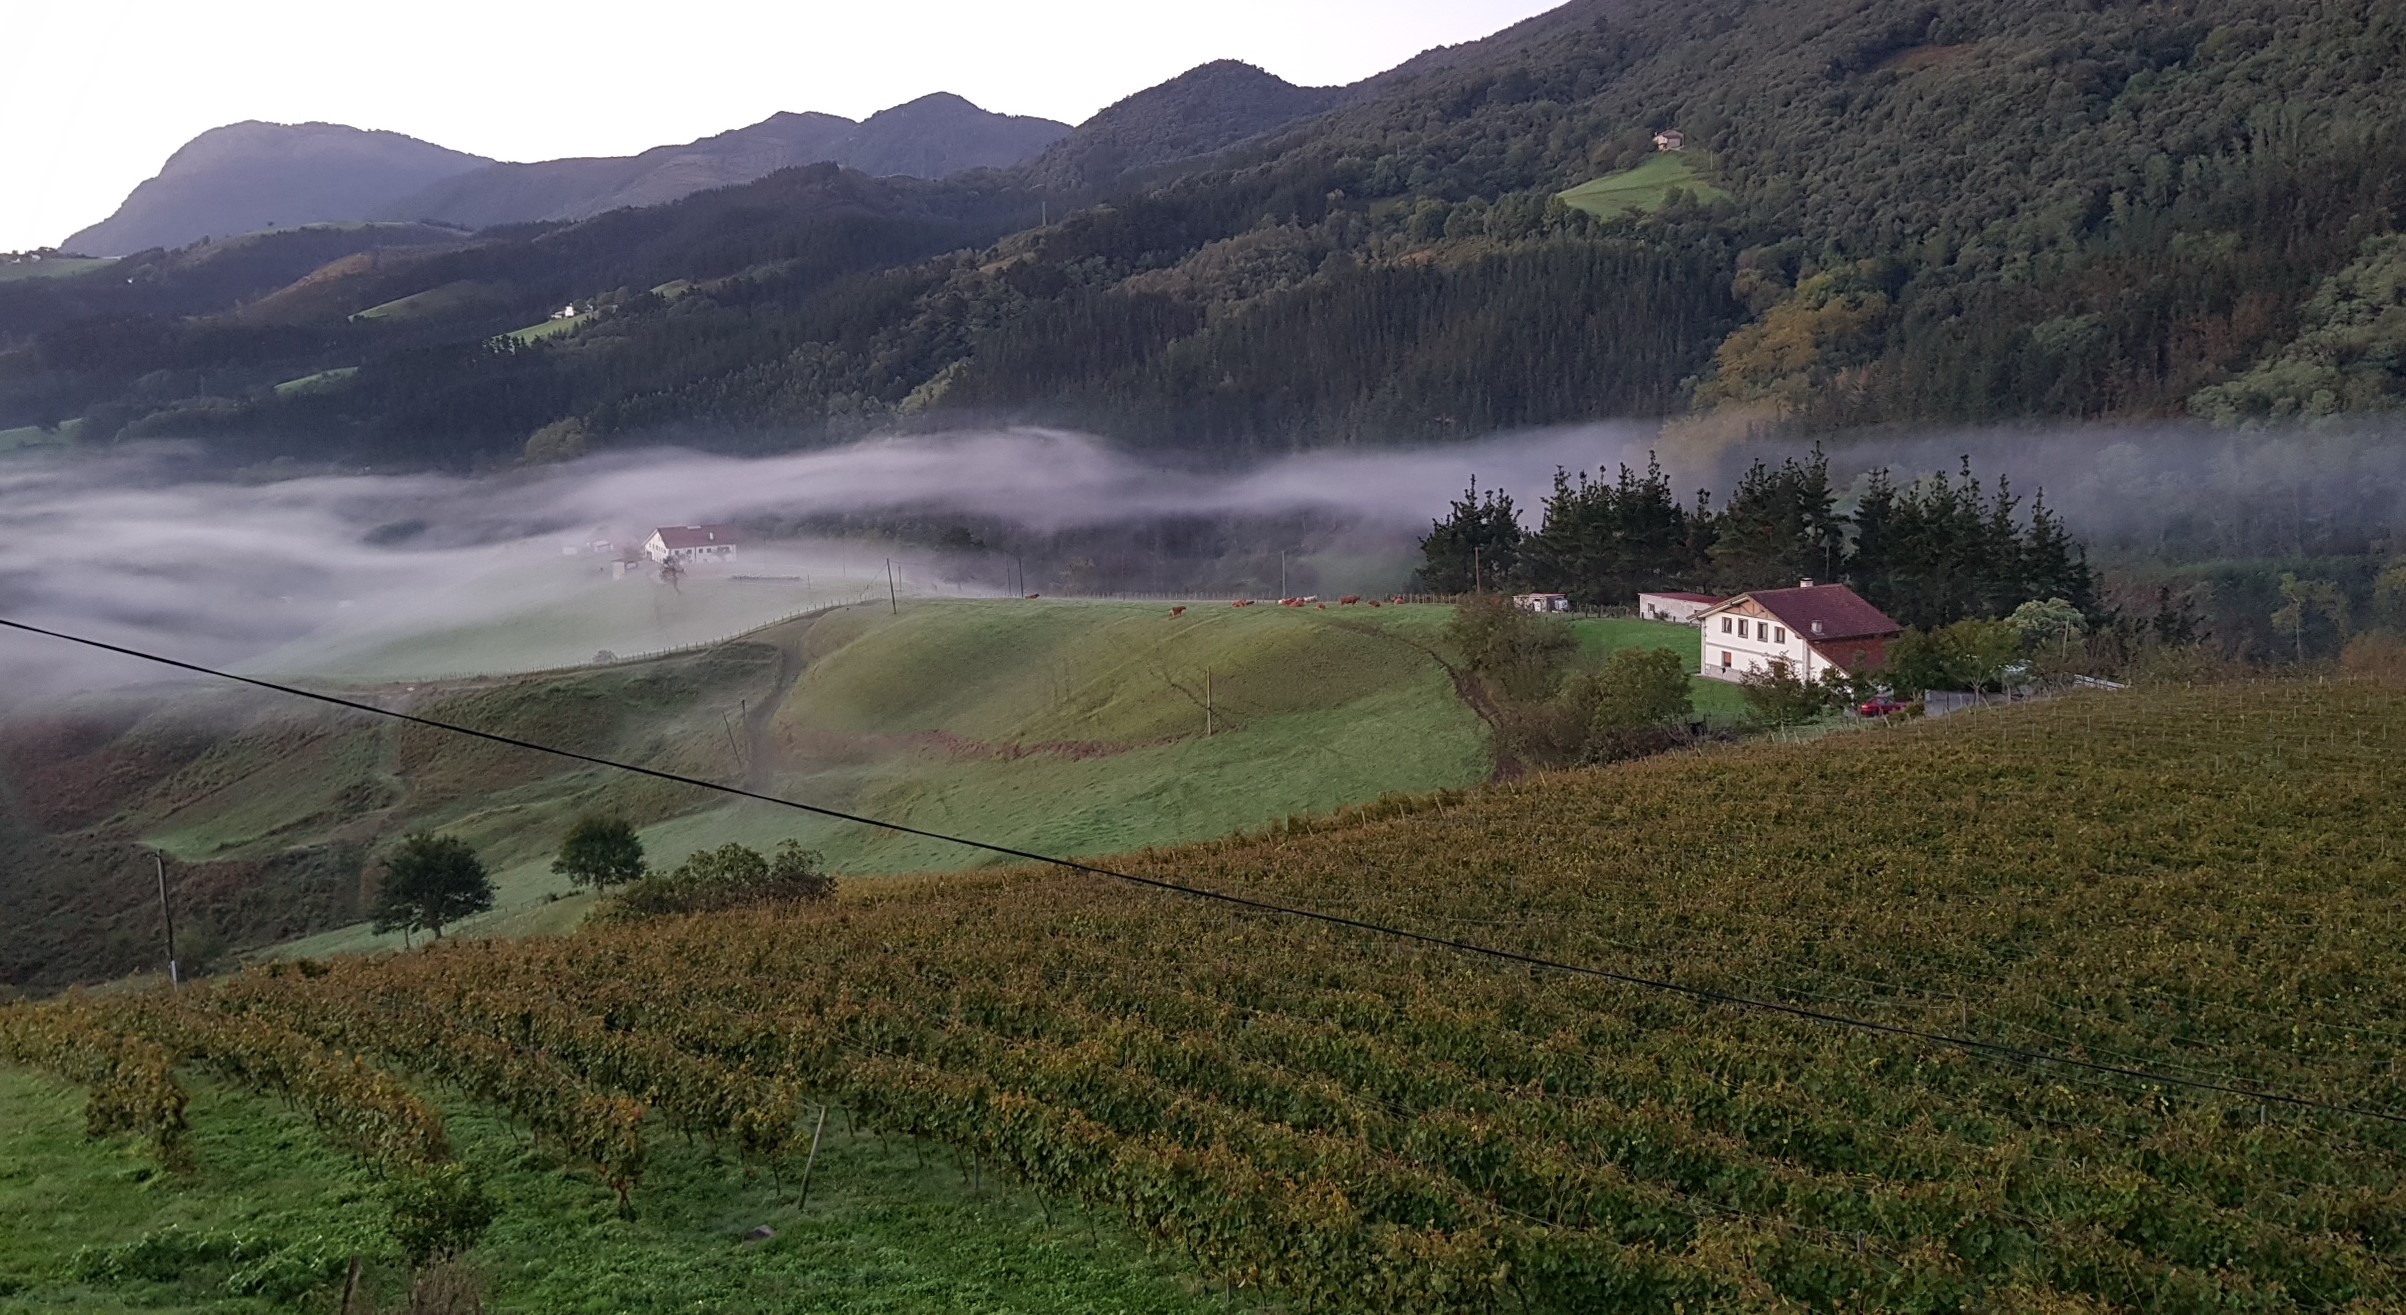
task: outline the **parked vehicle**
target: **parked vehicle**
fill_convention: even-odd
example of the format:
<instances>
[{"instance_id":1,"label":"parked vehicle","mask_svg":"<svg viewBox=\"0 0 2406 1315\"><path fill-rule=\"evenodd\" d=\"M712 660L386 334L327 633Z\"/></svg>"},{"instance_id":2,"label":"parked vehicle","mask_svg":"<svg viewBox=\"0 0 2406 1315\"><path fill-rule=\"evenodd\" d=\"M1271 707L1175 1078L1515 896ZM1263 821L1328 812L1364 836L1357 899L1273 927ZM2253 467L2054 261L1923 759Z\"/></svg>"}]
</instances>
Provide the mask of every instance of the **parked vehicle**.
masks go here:
<instances>
[{"instance_id":1,"label":"parked vehicle","mask_svg":"<svg viewBox=\"0 0 2406 1315\"><path fill-rule=\"evenodd\" d=\"M1881 695L1862 703L1857 710L1860 716L1867 718L1881 718L1904 712L1907 705L1891 696Z\"/></svg>"}]
</instances>

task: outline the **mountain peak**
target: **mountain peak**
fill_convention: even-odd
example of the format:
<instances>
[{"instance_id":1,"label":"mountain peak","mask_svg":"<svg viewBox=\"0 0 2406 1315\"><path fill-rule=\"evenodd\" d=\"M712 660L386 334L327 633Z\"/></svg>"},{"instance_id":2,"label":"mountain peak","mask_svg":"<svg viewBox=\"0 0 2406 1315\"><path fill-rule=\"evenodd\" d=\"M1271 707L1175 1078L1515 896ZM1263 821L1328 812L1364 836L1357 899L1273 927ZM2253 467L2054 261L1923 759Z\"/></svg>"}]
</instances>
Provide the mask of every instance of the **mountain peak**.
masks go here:
<instances>
[{"instance_id":1,"label":"mountain peak","mask_svg":"<svg viewBox=\"0 0 2406 1315\"><path fill-rule=\"evenodd\" d=\"M1205 63L1163 83L1130 96L1098 112L1031 166L1031 180L1041 185L1075 189L1104 189L1131 172L1214 153L1247 139L1330 110L1350 98L1347 89L1298 87L1256 66L1232 58Z\"/></svg>"},{"instance_id":2,"label":"mountain peak","mask_svg":"<svg viewBox=\"0 0 2406 1315\"><path fill-rule=\"evenodd\" d=\"M114 255L279 227L361 219L392 199L492 162L397 133L322 122L290 124L248 120L204 131L171 155L157 176L137 186L112 216L67 238L63 246L95 254Z\"/></svg>"}]
</instances>

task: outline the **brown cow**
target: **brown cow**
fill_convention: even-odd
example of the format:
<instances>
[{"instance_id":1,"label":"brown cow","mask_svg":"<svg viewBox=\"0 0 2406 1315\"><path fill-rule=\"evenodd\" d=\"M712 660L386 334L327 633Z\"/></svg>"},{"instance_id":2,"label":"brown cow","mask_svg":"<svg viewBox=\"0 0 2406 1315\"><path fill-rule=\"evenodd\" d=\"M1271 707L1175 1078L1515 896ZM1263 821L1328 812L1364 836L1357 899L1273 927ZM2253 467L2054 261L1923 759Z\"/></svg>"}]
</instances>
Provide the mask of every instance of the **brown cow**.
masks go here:
<instances>
[{"instance_id":1,"label":"brown cow","mask_svg":"<svg viewBox=\"0 0 2406 1315\"><path fill-rule=\"evenodd\" d=\"M1359 596L1346 596L1339 598L1340 606L1354 606L1359 604L1364 600Z\"/></svg>"},{"instance_id":2,"label":"brown cow","mask_svg":"<svg viewBox=\"0 0 2406 1315\"><path fill-rule=\"evenodd\" d=\"M1182 617L1188 609L1184 606L1177 606L1172 609L1170 613L1171 619L1176 619Z\"/></svg>"}]
</instances>

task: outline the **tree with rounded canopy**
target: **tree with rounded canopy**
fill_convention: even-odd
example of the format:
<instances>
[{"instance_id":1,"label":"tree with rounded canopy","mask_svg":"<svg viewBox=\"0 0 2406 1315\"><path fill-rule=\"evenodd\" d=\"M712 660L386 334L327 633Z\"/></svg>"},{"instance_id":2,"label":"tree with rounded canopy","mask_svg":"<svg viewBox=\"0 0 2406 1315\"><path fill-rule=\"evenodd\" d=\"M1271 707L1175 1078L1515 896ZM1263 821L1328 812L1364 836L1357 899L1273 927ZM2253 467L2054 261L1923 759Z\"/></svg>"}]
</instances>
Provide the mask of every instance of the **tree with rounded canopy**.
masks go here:
<instances>
[{"instance_id":1,"label":"tree with rounded canopy","mask_svg":"<svg viewBox=\"0 0 2406 1315\"><path fill-rule=\"evenodd\" d=\"M387 860L386 871L371 914L376 932L429 930L439 939L445 926L492 907L494 895L487 869L472 847L458 838L422 832L407 836Z\"/></svg>"},{"instance_id":2,"label":"tree with rounded canopy","mask_svg":"<svg viewBox=\"0 0 2406 1315\"><path fill-rule=\"evenodd\" d=\"M640 880L647 872L645 850L633 826L620 817L589 814L579 818L566 837L550 870L569 879L574 886L605 891L612 885Z\"/></svg>"}]
</instances>

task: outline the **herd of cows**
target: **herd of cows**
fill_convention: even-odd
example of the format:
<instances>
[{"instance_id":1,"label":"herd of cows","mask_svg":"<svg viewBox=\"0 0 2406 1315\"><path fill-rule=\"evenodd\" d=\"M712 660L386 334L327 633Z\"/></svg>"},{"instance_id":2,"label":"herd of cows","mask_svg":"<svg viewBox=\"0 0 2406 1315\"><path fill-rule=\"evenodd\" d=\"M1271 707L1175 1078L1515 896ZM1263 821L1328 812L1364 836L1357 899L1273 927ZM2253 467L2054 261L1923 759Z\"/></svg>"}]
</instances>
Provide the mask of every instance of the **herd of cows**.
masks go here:
<instances>
[{"instance_id":1,"label":"herd of cows","mask_svg":"<svg viewBox=\"0 0 2406 1315\"><path fill-rule=\"evenodd\" d=\"M1317 596L1304 596L1277 600L1277 605L1282 607L1327 609L1328 605ZM1367 599L1358 595L1348 595L1337 600L1340 607L1363 605L1373 608L1380 608L1383 604L1377 599ZM1235 608L1248 608L1258 605L1257 600L1244 599L1235 601L1230 605ZM1172 619L1182 617L1189 610L1188 606L1182 605L1172 608L1169 614ZM1400 595L1387 600L1387 605L1402 605L1406 600Z\"/></svg>"}]
</instances>

